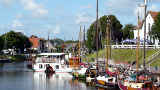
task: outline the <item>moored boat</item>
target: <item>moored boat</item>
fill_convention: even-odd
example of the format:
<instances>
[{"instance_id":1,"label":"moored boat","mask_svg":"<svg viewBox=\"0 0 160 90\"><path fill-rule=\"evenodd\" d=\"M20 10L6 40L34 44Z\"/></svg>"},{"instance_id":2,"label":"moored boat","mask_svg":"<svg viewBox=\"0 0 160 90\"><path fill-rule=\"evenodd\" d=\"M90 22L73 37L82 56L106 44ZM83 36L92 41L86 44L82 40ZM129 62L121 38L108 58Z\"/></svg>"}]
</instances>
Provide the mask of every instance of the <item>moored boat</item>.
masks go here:
<instances>
[{"instance_id":1,"label":"moored boat","mask_svg":"<svg viewBox=\"0 0 160 90\"><path fill-rule=\"evenodd\" d=\"M117 77L116 72L106 71L106 72L102 74L104 75L98 75L100 76L96 77L97 83L98 84L110 87L116 87L118 85L117 82Z\"/></svg>"},{"instance_id":2,"label":"moored boat","mask_svg":"<svg viewBox=\"0 0 160 90\"><path fill-rule=\"evenodd\" d=\"M56 73L67 73L72 72L72 68L68 68L70 67L65 63L67 62L65 58L65 53L41 53L39 54L38 54L33 64L32 65L32 69L37 72L45 72L45 71L47 68L47 66L51 66Z\"/></svg>"}]
</instances>

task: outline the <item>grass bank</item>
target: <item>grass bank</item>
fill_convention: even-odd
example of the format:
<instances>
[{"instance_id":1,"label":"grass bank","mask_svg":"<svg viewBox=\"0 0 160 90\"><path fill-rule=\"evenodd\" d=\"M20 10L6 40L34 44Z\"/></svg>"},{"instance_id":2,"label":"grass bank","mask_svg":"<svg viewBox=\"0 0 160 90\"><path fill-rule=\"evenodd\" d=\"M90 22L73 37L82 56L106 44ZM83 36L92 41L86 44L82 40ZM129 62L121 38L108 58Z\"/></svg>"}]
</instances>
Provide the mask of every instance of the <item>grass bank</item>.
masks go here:
<instances>
[{"instance_id":1,"label":"grass bank","mask_svg":"<svg viewBox=\"0 0 160 90\"><path fill-rule=\"evenodd\" d=\"M136 49L112 49L111 52L111 57L114 61L119 62L128 62L128 63L132 62L136 60ZM152 55L158 51L160 49L146 49L146 60L148 60L148 57ZM141 65L143 61L144 53L143 49L139 49L139 62ZM105 50L100 50L98 54L99 57L101 58L105 58L106 56ZM158 59L154 62L153 62L152 66L160 66L160 58L156 58ZM91 54L86 57L89 59L96 58L96 53L92 54Z\"/></svg>"}]
</instances>

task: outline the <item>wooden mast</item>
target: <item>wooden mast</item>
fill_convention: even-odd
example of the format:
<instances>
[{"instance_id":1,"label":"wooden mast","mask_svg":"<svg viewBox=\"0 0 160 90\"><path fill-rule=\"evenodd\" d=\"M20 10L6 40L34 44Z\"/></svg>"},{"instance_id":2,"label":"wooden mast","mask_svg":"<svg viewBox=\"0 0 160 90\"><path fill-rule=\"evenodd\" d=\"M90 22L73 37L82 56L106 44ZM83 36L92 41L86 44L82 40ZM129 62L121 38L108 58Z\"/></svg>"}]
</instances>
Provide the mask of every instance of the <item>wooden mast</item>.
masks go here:
<instances>
[{"instance_id":1,"label":"wooden mast","mask_svg":"<svg viewBox=\"0 0 160 90\"><path fill-rule=\"evenodd\" d=\"M98 27L98 0L95 1L97 1L96 4L96 66L98 71L98 52L99 48L98 43L98 34L99 36Z\"/></svg>"},{"instance_id":2,"label":"wooden mast","mask_svg":"<svg viewBox=\"0 0 160 90\"><path fill-rule=\"evenodd\" d=\"M139 46L140 42L139 44L140 40L139 31L140 27L139 24L140 26L139 15L139 11L138 13L138 25L137 30L138 28L137 38L137 42L136 55L136 72L138 72L139 64Z\"/></svg>"},{"instance_id":3,"label":"wooden mast","mask_svg":"<svg viewBox=\"0 0 160 90\"><path fill-rule=\"evenodd\" d=\"M145 63L146 57L146 50L145 46L146 40L146 17L147 5L147 0L144 0L144 5L145 9L144 16L144 58L143 63L144 71L146 68L146 64L145 66L146 61Z\"/></svg>"},{"instance_id":4,"label":"wooden mast","mask_svg":"<svg viewBox=\"0 0 160 90\"><path fill-rule=\"evenodd\" d=\"M74 58L74 53L73 42L73 36L72 38L72 55Z\"/></svg>"},{"instance_id":5,"label":"wooden mast","mask_svg":"<svg viewBox=\"0 0 160 90\"><path fill-rule=\"evenodd\" d=\"M79 59L79 63L81 61L80 57L81 58L80 54L81 56L81 26L80 26L79 39L79 46L78 44L79 48L79 54L78 52Z\"/></svg>"},{"instance_id":6,"label":"wooden mast","mask_svg":"<svg viewBox=\"0 0 160 90\"><path fill-rule=\"evenodd\" d=\"M108 15L107 17L107 21L106 34L106 38L107 36L106 41L106 64L105 64L106 66L106 70L108 70L108 64L109 58L110 54L109 56L110 52L110 19Z\"/></svg>"}]
</instances>

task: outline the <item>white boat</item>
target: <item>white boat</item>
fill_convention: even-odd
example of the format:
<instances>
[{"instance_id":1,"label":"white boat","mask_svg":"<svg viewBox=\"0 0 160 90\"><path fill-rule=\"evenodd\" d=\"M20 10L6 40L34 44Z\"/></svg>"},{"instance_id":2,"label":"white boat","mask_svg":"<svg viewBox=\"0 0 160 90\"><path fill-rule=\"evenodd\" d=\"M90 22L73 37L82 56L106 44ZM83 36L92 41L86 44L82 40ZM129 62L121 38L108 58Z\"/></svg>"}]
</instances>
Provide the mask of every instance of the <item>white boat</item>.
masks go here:
<instances>
[{"instance_id":1,"label":"white boat","mask_svg":"<svg viewBox=\"0 0 160 90\"><path fill-rule=\"evenodd\" d=\"M48 65L51 66L56 73L65 73L72 72L72 68L68 68L70 67L66 64L67 60L66 61L65 56L66 54L64 53L42 53L38 54L36 58L34 63L32 65L32 69L37 72L43 72L47 69L46 68Z\"/></svg>"},{"instance_id":2,"label":"white boat","mask_svg":"<svg viewBox=\"0 0 160 90\"><path fill-rule=\"evenodd\" d=\"M112 76L114 77L108 76L101 75L103 76L99 75L100 76L96 77L97 83L101 85L114 86L118 85L117 84L116 81L116 77Z\"/></svg>"}]
</instances>

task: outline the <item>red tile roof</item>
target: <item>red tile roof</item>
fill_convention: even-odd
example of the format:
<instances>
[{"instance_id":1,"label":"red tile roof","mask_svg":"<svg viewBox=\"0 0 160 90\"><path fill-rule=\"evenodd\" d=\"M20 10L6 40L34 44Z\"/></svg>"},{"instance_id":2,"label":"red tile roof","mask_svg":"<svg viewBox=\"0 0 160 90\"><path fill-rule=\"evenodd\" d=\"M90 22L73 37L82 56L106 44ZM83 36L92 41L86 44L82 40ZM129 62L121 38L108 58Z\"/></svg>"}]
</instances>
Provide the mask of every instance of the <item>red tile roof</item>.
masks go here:
<instances>
[{"instance_id":1,"label":"red tile roof","mask_svg":"<svg viewBox=\"0 0 160 90\"><path fill-rule=\"evenodd\" d=\"M32 48L38 48L39 46L39 41L40 39L39 38L35 36L31 36L29 39L32 44Z\"/></svg>"},{"instance_id":2,"label":"red tile roof","mask_svg":"<svg viewBox=\"0 0 160 90\"><path fill-rule=\"evenodd\" d=\"M154 20L155 20L160 12L149 11L149 12Z\"/></svg>"}]
</instances>

